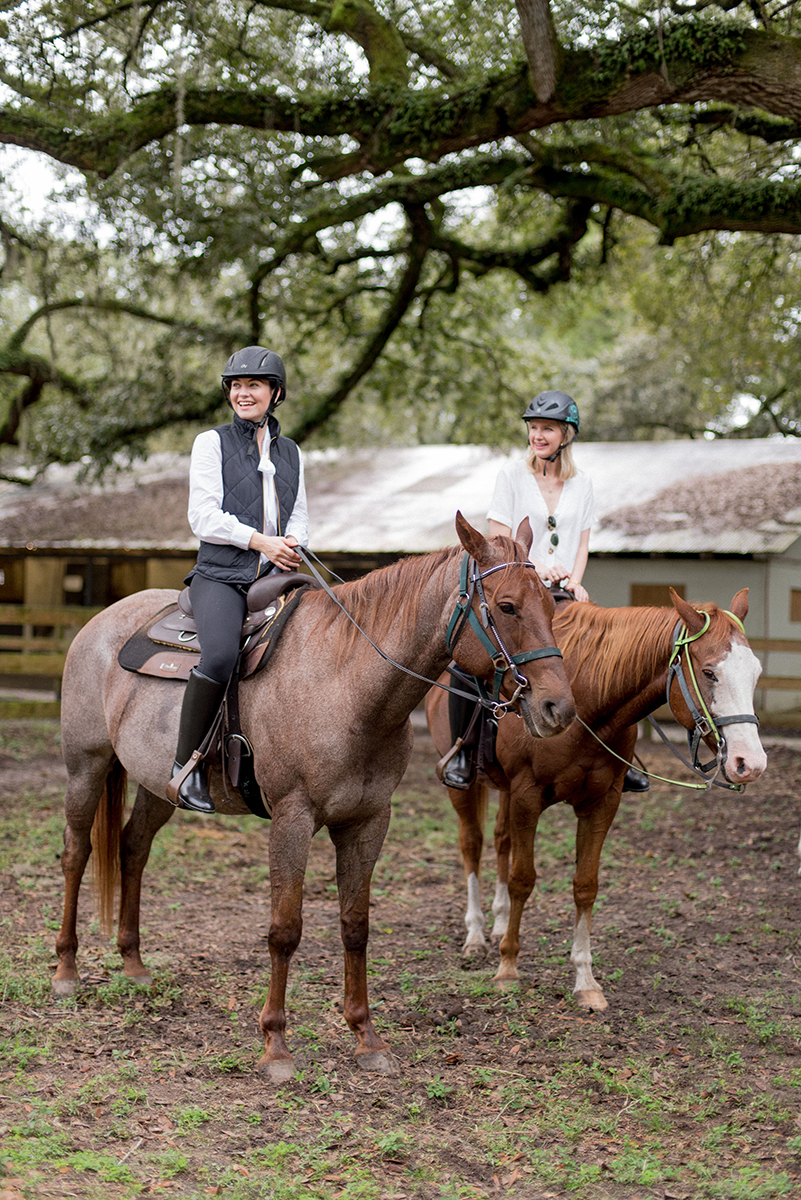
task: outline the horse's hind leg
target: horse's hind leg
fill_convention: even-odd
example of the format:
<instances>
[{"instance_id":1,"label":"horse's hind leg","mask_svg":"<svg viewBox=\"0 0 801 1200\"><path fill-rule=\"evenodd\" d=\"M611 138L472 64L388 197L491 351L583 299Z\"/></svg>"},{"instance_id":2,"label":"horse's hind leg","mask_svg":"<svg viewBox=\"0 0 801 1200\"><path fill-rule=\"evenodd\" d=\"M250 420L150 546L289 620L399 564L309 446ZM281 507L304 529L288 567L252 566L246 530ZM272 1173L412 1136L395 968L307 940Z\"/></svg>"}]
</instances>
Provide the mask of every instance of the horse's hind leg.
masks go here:
<instances>
[{"instance_id":1,"label":"horse's hind leg","mask_svg":"<svg viewBox=\"0 0 801 1200\"><path fill-rule=\"evenodd\" d=\"M120 909L117 945L123 960L123 973L141 986L151 986L152 976L143 963L140 954L140 910L142 878L155 834L170 818L175 810L171 804L140 786L131 815L122 833L121 846L121 886Z\"/></svg>"},{"instance_id":2,"label":"horse's hind leg","mask_svg":"<svg viewBox=\"0 0 801 1200\"><path fill-rule=\"evenodd\" d=\"M387 1046L374 1029L370 1014L367 983L366 959L369 930L369 908L371 875L385 838L390 812L389 805L380 813L360 823L331 829L331 837L336 849L340 918L345 968L344 1017L357 1038L356 1061L363 1070L382 1074L397 1074L397 1066Z\"/></svg>"},{"instance_id":3,"label":"horse's hind leg","mask_svg":"<svg viewBox=\"0 0 801 1200\"><path fill-rule=\"evenodd\" d=\"M483 848L483 829L487 804L487 787L477 780L467 790L447 789L450 799L458 818L459 840L467 891L467 906L464 920L467 931L467 936L462 949L465 955L475 954L488 948L484 935L485 921L481 906L480 889L480 867Z\"/></svg>"},{"instance_id":4,"label":"horse's hind leg","mask_svg":"<svg viewBox=\"0 0 801 1200\"><path fill-rule=\"evenodd\" d=\"M77 932L77 916L80 888L87 863L92 849L91 834L96 813L116 761L109 746L105 751L80 756L71 763L69 754L65 753L69 773L65 799L66 824L64 834L64 849L61 862L65 883L65 897L62 924L56 940L58 964L50 986L53 994L62 998L74 995L80 982L76 961L78 945Z\"/></svg>"}]
</instances>

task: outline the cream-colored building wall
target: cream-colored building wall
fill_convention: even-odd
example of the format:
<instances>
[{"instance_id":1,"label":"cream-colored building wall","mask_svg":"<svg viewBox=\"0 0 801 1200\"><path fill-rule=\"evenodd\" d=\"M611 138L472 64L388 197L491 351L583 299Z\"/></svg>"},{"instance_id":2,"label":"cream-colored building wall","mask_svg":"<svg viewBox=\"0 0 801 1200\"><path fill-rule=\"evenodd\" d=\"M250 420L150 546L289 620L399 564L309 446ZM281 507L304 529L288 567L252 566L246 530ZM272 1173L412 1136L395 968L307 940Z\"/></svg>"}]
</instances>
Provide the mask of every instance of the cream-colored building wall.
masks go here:
<instances>
[{"instance_id":1,"label":"cream-colored building wall","mask_svg":"<svg viewBox=\"0 0 801 1200\"><path fill-rule=\"evenodd\" d=\"M632 583L684 586L686 599L693 601L712 601L727 608L735 593L743 587L749 587L749 612L746 624L747 631L753 636L768 637L765 627L765 585L767 564L751 560L680 558L600 557L591 554L584 580L593 602L606 607L617 607L630 605Z\"/></svg>"},{"instance_id":2,"label":"cream-colored building wall","mask_svg":"<svg viewBox=\"0 0 801 1200\"><path fill-rule=\"evenodd\" d=\"M631 583L683 585L688 600L711 600L727 608L738 589L749 587L749 610L745 625L747 634L752 638L801 640L801 622L790 621L790 596L792 588L801 589L801 542L800 538L784 555L763 561L753 559L641 558L618 556L606 558L591 555L584 581L593 601L604 606L617 607L629 604ZM801 678L801 652L758 652L765 676L790 679ZM784 712L801 707L801 691L757 688L756 707L764 711Z\"/></svg>"}]
</instances>

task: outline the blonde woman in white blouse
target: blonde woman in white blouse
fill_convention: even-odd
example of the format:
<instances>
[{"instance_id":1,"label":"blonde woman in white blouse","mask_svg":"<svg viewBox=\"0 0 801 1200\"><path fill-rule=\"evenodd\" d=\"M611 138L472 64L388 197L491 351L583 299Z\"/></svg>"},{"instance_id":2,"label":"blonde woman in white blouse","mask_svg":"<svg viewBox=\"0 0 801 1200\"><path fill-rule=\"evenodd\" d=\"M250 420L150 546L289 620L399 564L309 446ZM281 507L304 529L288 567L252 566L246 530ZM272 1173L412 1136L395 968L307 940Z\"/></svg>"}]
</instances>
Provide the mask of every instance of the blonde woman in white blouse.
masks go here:
<instances>
[{"instance_id":1,"label":"blonde woman in white blouse","mask_svg":"<svg viewBox=\"0 0 801 1200\"><path fill-rule=\"evenodd\" d=\"M533 535L530 557L542 579L548 584L565 586L578 600L585 601L589 598L582 582L588 559L590 528L594 518L593 488L589 477L577 469L572 458L571 445L579 431L579 410L573 399L561 391L545 391L536 396L522 416L528 425L529 451L526 460L509 463L501 468L488 514L490 533L511 535L525 517L529 518Z\"/></svg>"}]
</instances>

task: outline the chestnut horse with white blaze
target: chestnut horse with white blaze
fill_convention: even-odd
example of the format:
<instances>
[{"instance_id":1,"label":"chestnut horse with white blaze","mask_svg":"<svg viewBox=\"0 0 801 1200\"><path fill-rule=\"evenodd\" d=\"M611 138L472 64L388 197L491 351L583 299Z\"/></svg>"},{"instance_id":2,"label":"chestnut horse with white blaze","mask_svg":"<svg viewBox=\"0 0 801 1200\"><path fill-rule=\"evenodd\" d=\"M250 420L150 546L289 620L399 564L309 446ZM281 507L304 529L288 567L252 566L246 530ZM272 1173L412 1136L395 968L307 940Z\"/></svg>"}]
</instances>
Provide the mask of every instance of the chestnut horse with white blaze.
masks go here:
<instances>
[{"instance_id":1,"label":"chestnut horse with white blaze","mask_svg":"<svg viewBox=\"0 0 801 1200\"><path fill-rule=\"evenodd\" d=\"M576 715L567 678L552 636L553 601L527 562L531 527L521 527L522 545L509 538L485 539L458 514L456 523L461 546L402 561L332 590L347 611L396 663L387 663L324 590L306 593L282 635L268 668L240 685L240 722L254 749L256 778L273 807L269 850L271 901L269 992L260 1020L266 1048L258 1068L275 1082L292 1076L293 1060L285 1039L285 995L290 960L301 939L303 882L312 836L325 826L334 844L345 967L344 1017L355 1035L357 1063L368 1071L395 1072L394 1061L370 1020L366 972L370 881L390 818L390 799L408 764L413 738L409 716L453 654L463 668L482 677L498 677L498 667L470 623L463 622L454 646L450 618L461 603L466 616L485 598L495 650L501 641L510 660L500 683L501 702L524 706L530 733L547 738L564 731ZM65 851L62 860L66 891L53 991L60 996L73 994L78 986L76 920L80 883L91 852L100 873L100 910L110 917L117 865L121 881L118 942L125 976L145 986L153 981L140 956L139 914L142 877L154 835L175 811L164 795L173 760L183 687L176 681L150 678L121 669L116 658L125 641L177 595L153 589L124 599L92 619L71 644L64 673L62 697L62 748L67 770ZM246 814L243 802L228 797L218 769L211 772L210 791L221 814ZM139 781L135 804L123 828L126 775ZM469 599L463 598L460 577L471 578Z\"/></svg>"},{"instance_id":2,"label":"chestnut horse with white blaze","mask_svg":"<svg viewBox=\"0 0 801 1200\"><path fill-rule=\"evenodd\" d=\"M580 1006L601 1010L608 1004L593 974L590 934L602 846L620 803L624 777L636 744L637 724L668 700L676 720L712 751L714 770L738 786L757 780L767 765L753 708L754 691L761 668L746 639L742 623L748 611L747 589L737 592L728 611L711 604L693 607L671 590L674 608L600 608L588 603L561 603L552 628L563 653L579 718L568 730L545 743L525 738L519 722L505 717L499 724L496 755L502 771L491 784L480 776L468 791L447 790L459 818L459 836L467 885L466 954L486 947L479 891L479 877L488 786L499 786L500 802L495 834L498 870L492 938L501 942L497 981L518 979L519 928L523 909L535 884L534 843L539 816L558 801L573 806L576 816L575 927L571 958L576 971L574 994ZM450 742L447 703L439 691L432 690L425 705L435 746L442 754ZM685 690L688 674L696 687Z\"/></svg>"}]
</instances>

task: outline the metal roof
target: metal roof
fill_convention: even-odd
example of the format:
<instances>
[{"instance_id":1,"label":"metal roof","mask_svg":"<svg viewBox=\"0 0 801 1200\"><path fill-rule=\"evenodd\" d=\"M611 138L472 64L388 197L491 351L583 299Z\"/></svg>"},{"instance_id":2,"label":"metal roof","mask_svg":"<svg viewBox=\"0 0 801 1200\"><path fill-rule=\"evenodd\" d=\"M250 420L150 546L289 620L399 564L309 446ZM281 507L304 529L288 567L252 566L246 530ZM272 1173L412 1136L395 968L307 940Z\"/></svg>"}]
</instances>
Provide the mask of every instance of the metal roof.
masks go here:
<instances>
[{"instance_id":1,"label":"metal roof","mask_svg":"<svg viewBox=\"0 0 801 1200\"><path fill-rule=\"evenodd\" d=\"M598 522L591 536L592 552L677 554L782 554L801 534L801 439L775 439L576 444L575 462L593 478ZM500 465L524 452L508 455L487 447L446 445L362 450L340 449L305 452L313 549L322 556L327 552L426 552L455 542L454 516L458 508L479 529L487 531L486 514ZM79 485L74 468L51 468L30 489L0 483L0 545L72 546L77 549L193 550L197 545L186 523L187 456L160 453L100 486ZM751 493L765 492L758 522L743 517L743 491L737 491L742 471ZM699 494L718 499L715 520L706 519L687 498ZM684 498L680 511L672 512L671 488ZM737 496L738 504L725 504L727 495ZM786 476L794 486L778 486Z\"/></svg>"}]
</instances>

